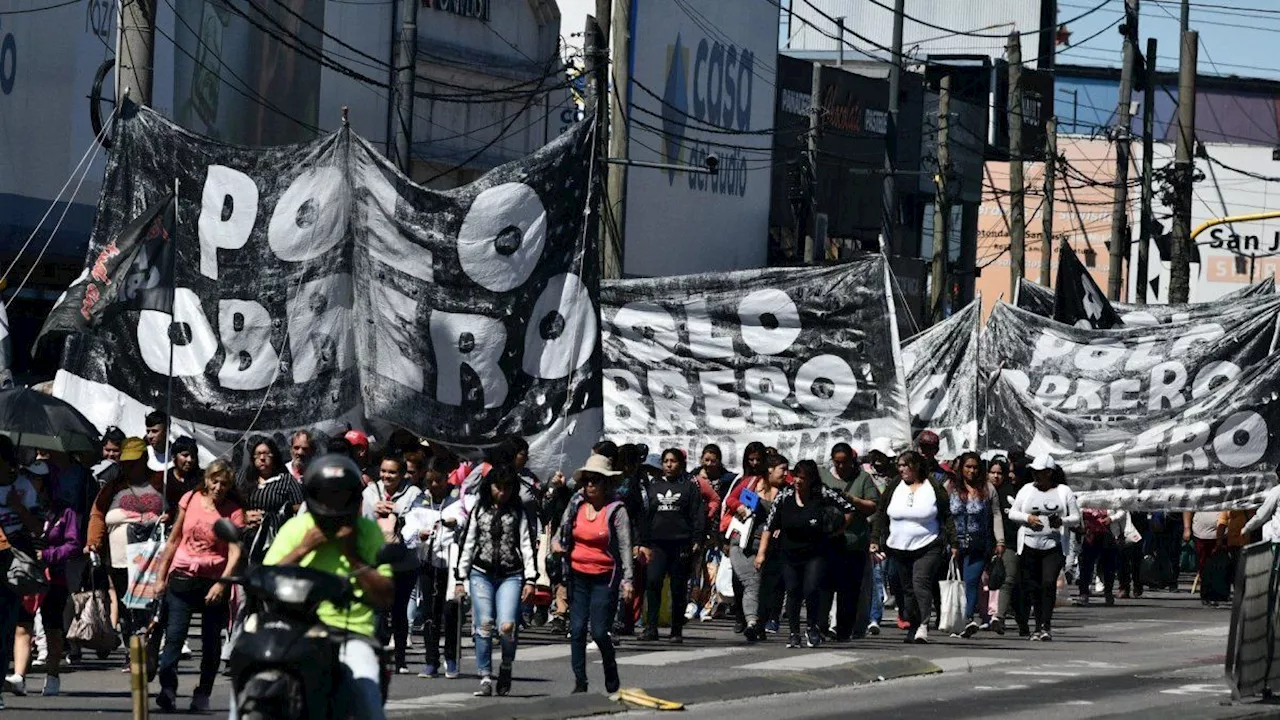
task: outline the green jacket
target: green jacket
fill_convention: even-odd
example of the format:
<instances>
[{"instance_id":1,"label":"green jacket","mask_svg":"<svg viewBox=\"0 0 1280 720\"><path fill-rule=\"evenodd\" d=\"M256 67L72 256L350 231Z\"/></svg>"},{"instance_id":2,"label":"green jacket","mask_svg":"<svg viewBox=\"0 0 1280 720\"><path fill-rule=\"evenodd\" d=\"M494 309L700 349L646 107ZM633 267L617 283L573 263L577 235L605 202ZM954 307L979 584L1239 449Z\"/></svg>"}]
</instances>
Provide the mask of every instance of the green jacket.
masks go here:
<instances>
[{"instance_id":1,"label":"green jacket","mask_svg":"<svg viewBox=\"0 0 1280 720\"><path fill-rule=\"evenodd\" d=\"M887 509L892 496L902 481L900 477L891 480L879 498L877 512L873 519L871 537L871 543L878 545L883 551L889 532L889 520ZM954 521L950 511L949 495L943 485L935 480L928 480L935 493L939 524L942 530L942 537L948 547L958 547Z\"/></svg>"}]
</instances>

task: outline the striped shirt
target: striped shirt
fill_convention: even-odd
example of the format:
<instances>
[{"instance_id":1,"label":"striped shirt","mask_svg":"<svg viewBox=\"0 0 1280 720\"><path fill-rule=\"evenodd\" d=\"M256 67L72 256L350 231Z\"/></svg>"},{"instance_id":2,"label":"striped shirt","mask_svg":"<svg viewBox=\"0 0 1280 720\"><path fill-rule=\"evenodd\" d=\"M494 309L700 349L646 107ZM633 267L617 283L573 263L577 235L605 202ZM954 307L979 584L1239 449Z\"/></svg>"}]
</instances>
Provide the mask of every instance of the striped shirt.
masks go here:
<instances>
[{"instance_id":1,"label":"striped shirt","mask_svg":"<svg viewBox=\"0 0 1280 720\"><path fill-rule=\"evenodd\" d=\"M303 486L286 472L265 481L261 481L246 500L245 510L262 510L264 515L260 529L266 533L259 543L256 531L250 530L244 539L251 551L250 562L258 564L265 555L270 541L282 524L294 515L294 507L303 503L304 499Z\"/></svg>"}]
</instances>

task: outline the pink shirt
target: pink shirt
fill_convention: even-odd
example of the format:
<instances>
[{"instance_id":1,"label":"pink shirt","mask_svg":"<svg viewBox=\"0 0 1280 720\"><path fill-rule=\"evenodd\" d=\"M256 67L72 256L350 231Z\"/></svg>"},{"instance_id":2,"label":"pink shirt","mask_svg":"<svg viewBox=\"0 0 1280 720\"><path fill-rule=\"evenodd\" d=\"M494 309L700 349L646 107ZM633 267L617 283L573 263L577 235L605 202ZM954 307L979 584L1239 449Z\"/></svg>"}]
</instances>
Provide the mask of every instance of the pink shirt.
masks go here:
<instances>
[{"instance_id":1,"label":"pink shirt","mask_svg":"<svg viewBox=\"0 0 1280 720\"><path fill-rule=\"evenodd\" d=\"M228 544L215 536L213 526L218 519L227 518L240 528L245 524L244 512L236 503L225 499L213 510L206 508L203 497L194 491L184 494L178 505L184 512L181 539L170 567L170 571L179 571L187 575L205 578L216 578L221 576L225 570L228 557Z\"/></svg>"}]
</instances>

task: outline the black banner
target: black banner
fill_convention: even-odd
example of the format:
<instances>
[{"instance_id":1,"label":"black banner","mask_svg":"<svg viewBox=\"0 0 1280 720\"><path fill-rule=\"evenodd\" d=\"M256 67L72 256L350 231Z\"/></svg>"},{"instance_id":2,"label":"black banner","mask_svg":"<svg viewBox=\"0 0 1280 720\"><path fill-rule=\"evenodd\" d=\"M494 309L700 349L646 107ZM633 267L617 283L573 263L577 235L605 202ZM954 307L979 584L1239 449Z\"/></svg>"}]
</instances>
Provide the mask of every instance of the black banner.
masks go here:
<instances>
[{"instance_id":1,"label":"black banner","mask_svg":"<svg viewBox=\"0 0 1280 720\"><path fill-rule=\"evenodd\" d=\"M1245 373L1175 407L1113 417L1083 417L1048 407L1001 374L992 385L987 404L989 437L992 447L1024 447L1030 455L1048 454L1057 458L1082 506L1146 511L1242 509L1256 507L1275 482L1276 469L1280 464L1280 444L1273 438L1280 429L1280 404L1273 400L1280 392L1280 363L1260 363Z\"/></svg>"},{"instance_id":2,"label":"black banner","mask_svg":"<svg viewBox=\"0 0 1280 720\"><path fill-rule=\"evenodd\" d=\"M979 392L977 360L981 311L981 301L979 297L946 320L931 327L903 342L902 356L906 383L909 392L911 425L913 439L926 429L936 432L940 439L939 457L952 458L977 447Z\"/></svg>"},{"instance_id":3,"label":"black banner","mask_svg":"<svg viewBox=\"0 0 1280 720\"><path fill-rule=\"evenodd\" d=\"M600 397L592 390L599 356L594 283L598 271L585 216L591 160L590 126L584 123L533 155L492 171L466 187L440 192L413 185L348 128L306 144L268 148L230 146L188 133L145 108L119 121L89 251L92 259L145 205L178 181L177 284L174 314L146 311L119 316L70 342L54 389L99 425L139 426L146 409L165 405L170 337L174 336L174 424L214 451L238 440L251 426L257 432L380 421L447 443L483 444L506 432L524 435L547 466L559 467L560 452L579 452L598 437Z\"/></svg>"},{"instance_id":4,"label":"black banner","mask_svg":"<svg viewBox=\"0 0 1280 720\"><path fill-rule=\"evenodd\" d=\"M1230 309L1239 301L1275 295L1275 279L1269 277L1262 281L1248 285L1214 300L1200 303L1174 304L1150 304L1110 303L1126 326L1147 326L1198 319L1211 319ZM1055 295L1054 290L1020 278L1014 303L1017 307L1044 317L1053 317Z\"/></svg>"},{"instance_id":5,"label":"black banner","mask_svg":"<svg viewBox=\"0 0 1280 720\"><path fill-rule=\"evenodd\" d=\"M831 445L843 440L864 451L873 438L884 437L903 445L908 442L907 399L898 353L899 345L885 259L878 255L837 266L822 268L786 268L657 279L613 281L602 284L605 433L619 442L643 442L655 449L672 445L696 451L706 442L720 442L728 464L735 464L745 443L759 439L792 459L828 457Z\"/></svg>"},{"instance_id":6,"label":"black banner","mask_svg":"<svg viewBox=\"0 0 1280 720\"><path fill-rule=\"evenodd\" d=\"M1053 319L1072 326L1097 329L1108 329L1118 327L1124 324L1110 302L1068 244L1064 240L1060 245L1058 269L1055 284L1055 299Z\"/></svg>"}]
</instances>

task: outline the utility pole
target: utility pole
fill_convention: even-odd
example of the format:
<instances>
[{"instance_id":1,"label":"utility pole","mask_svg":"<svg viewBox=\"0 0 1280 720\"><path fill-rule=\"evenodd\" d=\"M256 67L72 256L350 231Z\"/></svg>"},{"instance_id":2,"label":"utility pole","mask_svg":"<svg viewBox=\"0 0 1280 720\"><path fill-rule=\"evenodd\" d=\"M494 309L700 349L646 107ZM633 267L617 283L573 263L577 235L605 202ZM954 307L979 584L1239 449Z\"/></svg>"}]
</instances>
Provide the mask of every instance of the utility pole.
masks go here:
<instances>
[{"instance_id":1,"label":"utility pole","mask_svg":"<svg viewBox=\"0 0 1280 720\"><path fill-rule=\"evenodd\" d=\"M1148 270L1150 247L1154 226L1152 206L1153 202L1153 160L1155 81L1157 50L1157 40L1153 37L1147 40L1145 59L1145 82L1142 108L1143 112L1141 214L1140 219L1138 256L1136 273L1136 299L1139 304L1146 304L1149 284Z\"/></svg>"},{"instance_id":2,"label":"utility pole","mask_svg":"<svg viewBox=\"0 0 1280 720\"><path fill-rule=\"evenodd\" d=\"M895 0L890 65L888 78L889 92L885 141L885 172L883 182L882 211L882 227L883 245L891 255L898 251L896 234L897 220L896 172L897 156L897 132L900 106L900 83L902 68L904 5L905 0Z\"/></svg>"},{"instance_id":3,"label":"utility pole","mask_svg":"<svg viewBox=\"0 0 1280 720\"><path fill-rule=\"evenodd\" d=\"M1011 254L1010 297L1016 297L1018 282L1025 274L1025 188L1022 139L1023 131L1023 117L1021 79L1022 54L1019 33L1015 31L1009 34L1007 48L1008 74L1008 113L1010 164L1010 246Z\"/></svg>"},{"instance_id":4,"label":"utility pole","mask_svg":"<svg viewBox=\"0 0 1280 720\"><path fill-rule=\"evenodd\" d=\"M411 155L415 97L417 30L416 22L417 4L414 0L398 0L398 11L401 21L396 51L396 64L397 70L394 113L397 121L392 133L395 152L393 158L402 172L412 179L412 160Z\"/></svg>"},{"instance_id":5,"label":"utility pole","mask_svg":"<svg viewBox=\"0 0 1280 720\"><path fill-rule=\"evenodd\" d=\"M816 61L812 63L810 110L810 124L807 136L807 147L810 175L809 189L810 213L809 233L804 240L804 263L813 264L818 254L818 218L819 214L818 191L819 176L818 157L818 144L822 121L821 82L822 64ZM822 253L825 257L825 248Z\"/></svg>"},{"instance_id":6,"label":"utility pole","mask_svg":"<svg viewBox=\"0 0 1280 720\"><path fill-rule=\"evenodd\" d=\"M609 114L608 99L608 82L609 66L606 39L608 35L607 25L600 23L594 15L587 15L584 33L585 59L585 70L588 76L591 90L587 112L593 115L596 125L595 140L597 149L596 154L601 167L605 167L604 158L609 146L608 135ZM601 276L605 278L616 278L621 276L621 254L618 239L612 232L604 214L600 213L597 219L601 260ZM597 11L602 8L611 13L611 5L601 0L597 0ZM597 181L604 187L605 179L597 177ZM602 207L605 203L597 202L597 208ZM604 22L608 22L609 18L605 17Z\"/></svg>"},{"instance_id":7,"label":"utility pole","mask_svg":"<svg viewBox=\"0 0 1280 720\"><path fill-rule=\"evenodd\" d=\"M1130 156L1132 88L1136 64L1139 0L1125 0L1125 19L1121 30L1124 37L1123 58L1118 105L1118 124L1115 137L1116 147L1116 170L1111 225L1110 264L1108 278L1108 295L1113 302L1121 300L1123 269L1128 250L1129 230L1127 206Z\"/></svg>"},{"instance_id":8,"label":"utility pole","mask_svg":"<svg viewBox=\"0 0 1280 720\"><path fill-rule=\"evenodd\" d=\"M946 276L946 265L948 253L948 228L950 217L948 177L950 173L949 140L951 75L941 77L938 106L937 173L935 180L935 214L933 230L933 253L931 273L931 303L933 322L937 323L945 318Z\"/></svg>"},{"instance_id":9,"label":"utility pole","mask_svg":"<svg viewBox=\"0 0 1280 720\"><path fill-rule=\"evenodd\" d=\"M1055 183L1057 168L1056 162L1057 152L1057 123L1055 117L1049 117L1046 126L1046 156L1043 183L1044 200L1042 212L1042 238L1040 268L1040 284L1046 287L1051 287L1051 265L1054 231L1054 207Z\"/></svg>"},{"instance_id":10,"label":"utility pole","mask_svg":"<svg viewBox=\"0 0 1280 720\"><path fill-rule=\"evenodd\" d=\"M845 16L836 17L837 28L838 62L838 66L842 67L845 59L844 48Z\"/></svg>"},{"instance_id":11,"label":"utility pole","mask_svg":"<svg viewBox=\"0 0 1280 720\"><path fill-rule=\"evenodd\" d=\"M152 80L156 7L156 0L123 0L120 5L120 32L115 71L116 83L116 97L123 97L126 90L132 101L140 105L150 106L152 99Z\"/></svg>"},{"instance_id":12,"label":"utility pole","mask_svg":"<svg viewBox=\"0 0 1280 720\"><path fill-rule=\"evenodd\" d=\"M1180 21L1180 32L1183 33L1189 32L1190 4L1189 0L1182 0L1181 4Z\"/></svg>"},{"instance_id":13,"label":"utility pole","mask_svg":"<svg viewBox=\"0 0 1280 720\"><path fill-rule=\"evenodd\" d=\"M1182 34L1179 77L1178 128L1175 156L1175 191L1177 200L1174 211L1169 303L1184 303L1189 302L1191 206L1191 199L1194 169L1193 160L1193 149L1195 134L1196 69L1198 62L1198 32L1189 31Z\"/></svg>"},{"instance_id":14,"label":"utility pole","mask_svg":"<svg viewBox=\"0 0 1280 720\"><path fill-rule=\"evenodd\" d=\"M612 50L611 57L625 60L612 65L612 75L615 85L609 124L609 158L629 159L629 134L621 98L629 84L629 67L625 59L630 57L630 28L626 22L613 27L610 21L610 34L612 38ZM604 274L608 278L621 278L625 260L625 195L628 167L620 163L609 163L608 168L605 220L609 222L614 237L613 246L616 252L616 274ZM601 6L613 0L597 0L597 18Z\"/></svg>"}]
</instances>

